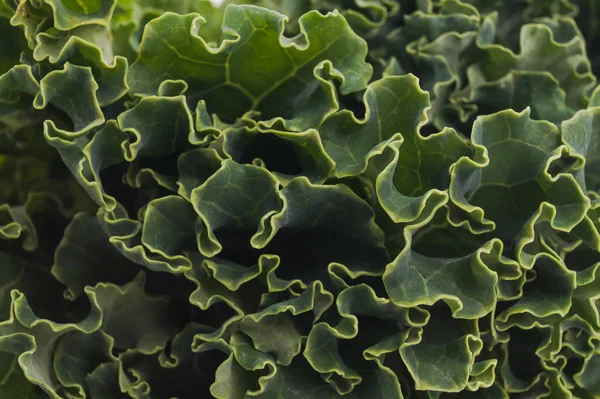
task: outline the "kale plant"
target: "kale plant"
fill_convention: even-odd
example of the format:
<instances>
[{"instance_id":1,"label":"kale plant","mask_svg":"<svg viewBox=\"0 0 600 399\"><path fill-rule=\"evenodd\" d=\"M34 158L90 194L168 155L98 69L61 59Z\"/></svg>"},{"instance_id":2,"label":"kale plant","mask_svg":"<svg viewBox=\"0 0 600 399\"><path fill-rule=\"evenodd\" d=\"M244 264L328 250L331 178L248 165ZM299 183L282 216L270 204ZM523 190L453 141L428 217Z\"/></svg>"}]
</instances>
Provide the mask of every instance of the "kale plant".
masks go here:
<instances>
[{"instance_id":1,"label":"kale plant","mask_svg":"<svg viewBox=\"0 0 600 399\"><path fill-rule=\"evenodd\" d=\"M206 0L0 0L0 399L333 399L417 399L600 398L600 85L600 3L596 0L282 0L230 1L218 8Z\"/></svg>"}]
</instances>

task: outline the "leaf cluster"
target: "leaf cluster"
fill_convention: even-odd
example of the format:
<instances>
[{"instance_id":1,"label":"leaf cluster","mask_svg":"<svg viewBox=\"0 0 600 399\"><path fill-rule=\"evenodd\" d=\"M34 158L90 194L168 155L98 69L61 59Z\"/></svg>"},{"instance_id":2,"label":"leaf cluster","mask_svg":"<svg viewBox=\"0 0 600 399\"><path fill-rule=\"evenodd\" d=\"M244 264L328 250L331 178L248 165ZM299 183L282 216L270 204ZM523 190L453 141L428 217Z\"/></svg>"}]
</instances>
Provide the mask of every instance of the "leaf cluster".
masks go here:
<instances>
[{"instance_id":1,"label":"leaf cluster","mask_svg":"<svg viewBox=\"0 0 600 399\"><path fill-rule=\"evenodd\" d=\"M29 399L353 398L492 399L525 398L600 398L600 89L597 85L600 8L594 0L277 0L231 1L221 9L204 0L3 0L0 4L0 398Z\"/></svg>"}]
</instances>

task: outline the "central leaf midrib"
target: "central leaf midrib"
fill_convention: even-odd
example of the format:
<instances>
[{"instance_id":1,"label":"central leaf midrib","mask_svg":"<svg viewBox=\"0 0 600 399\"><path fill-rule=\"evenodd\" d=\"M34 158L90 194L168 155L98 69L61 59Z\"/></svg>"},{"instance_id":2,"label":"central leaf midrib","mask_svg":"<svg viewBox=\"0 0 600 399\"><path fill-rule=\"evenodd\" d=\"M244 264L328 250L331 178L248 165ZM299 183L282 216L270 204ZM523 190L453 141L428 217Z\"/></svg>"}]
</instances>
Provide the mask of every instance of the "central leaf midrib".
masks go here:
<instances>
[{"instance_id":1,"label":"central leaf midrib","mask_svg":"<svg viewBox=\"0 0 600 399\"><path fill-rule=\"evenodd\" d=\"M299 70L308 64L312 61L320 56L328 50L344 36L339 36L338 38L331 42L326 45L323 49L307 59L303 62L299 64L294 66L293 70L257 97L253 97L253 103L251 107L252 110L255 110L257 106L261 101L278 88L283 84L296 75ZM285 55L289 55L287 51Z\"/></svg>"}]
</instances>

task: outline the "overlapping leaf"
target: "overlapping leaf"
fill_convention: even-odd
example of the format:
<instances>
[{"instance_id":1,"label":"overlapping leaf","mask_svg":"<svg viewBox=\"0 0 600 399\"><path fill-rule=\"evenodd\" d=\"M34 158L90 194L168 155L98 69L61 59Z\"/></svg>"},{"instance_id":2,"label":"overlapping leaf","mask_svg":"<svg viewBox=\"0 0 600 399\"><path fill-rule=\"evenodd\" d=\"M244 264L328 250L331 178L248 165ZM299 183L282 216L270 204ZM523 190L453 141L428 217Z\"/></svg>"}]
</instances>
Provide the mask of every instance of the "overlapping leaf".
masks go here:
<instances>
[{"instance_id":1,"label":"overlapping leaf","mask_svg":"<svg viewBox=\"0 0 600 399\"><path fill-rule=\"evenodd\" d=\"M341 82L341 93L348 93L364 89L372 69L365 61L366 47L365 42L353 33L342 16L336 13L324 16L316 12L307 13L299 21L303 34L293 39L283 37L285 17L280 14L249 6L227 7L223 22L223 32L227 35L218 48L212 48L195 32L204 21L199 15L191 14L184 16L168 13L152 21L146 28L140 48L140 55L130 69L128 79L133 93L144 95L156 94L161 83L167 80L183 80L188 84L187 99L192 104L202 99L209 103L209 110L231 120L250 110L260 111L265 119L283 117L290 128L302 130L315 125L336 108L333 84L328 81L329 76ZM266 47L270 49L268 56L262 57L256 54L256 47ZM172 54L165 59L163 54Z\"/></svg>"}]
</instances>

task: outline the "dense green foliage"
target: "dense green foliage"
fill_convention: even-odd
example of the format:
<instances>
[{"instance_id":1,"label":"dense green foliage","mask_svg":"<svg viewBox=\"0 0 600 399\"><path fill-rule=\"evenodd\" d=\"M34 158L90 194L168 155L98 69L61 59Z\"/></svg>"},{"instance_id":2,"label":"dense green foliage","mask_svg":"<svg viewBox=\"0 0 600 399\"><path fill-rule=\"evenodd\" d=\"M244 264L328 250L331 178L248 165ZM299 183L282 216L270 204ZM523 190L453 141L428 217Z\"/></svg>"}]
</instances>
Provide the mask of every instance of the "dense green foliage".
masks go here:
<instances>
[{"instance_id":1,"label":"dense green foliage","mask_svg":"<svg viewBox=\"0 0 600 399\"><path fill-rule=\"evenodd\" d=\"M600 89L594 91L600 67L600 4L595 0L279 0L238 1L218 9L203 0L1 0L0 13L0 399L198 399L461 398L600 398Z\"/></svg>"}]
</instances>

